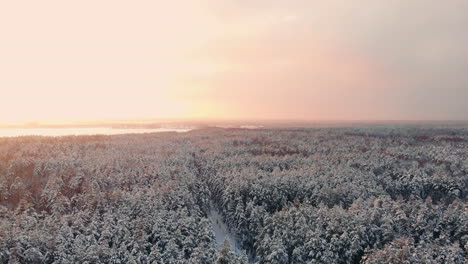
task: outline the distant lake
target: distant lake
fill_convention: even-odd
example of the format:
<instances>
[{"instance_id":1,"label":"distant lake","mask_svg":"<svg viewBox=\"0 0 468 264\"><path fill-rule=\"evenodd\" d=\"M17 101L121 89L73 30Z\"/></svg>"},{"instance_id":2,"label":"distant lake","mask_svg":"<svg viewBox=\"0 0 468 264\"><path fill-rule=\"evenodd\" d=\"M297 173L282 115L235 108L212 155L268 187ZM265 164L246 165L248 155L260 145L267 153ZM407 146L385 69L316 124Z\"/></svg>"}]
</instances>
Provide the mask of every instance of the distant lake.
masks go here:
<instances>
[{"instance_id":1,"label":"distant lake","mask_svg":"<svg viewBox=\"0 0 468 264\"><path fill-rule=\"evenodd\" d=\"M157 132L186 132L192 130L188 128L166 128L146 129L120 128L92 127L90 128L0 128L0 137L34 136L32 135L43 136L58 136L81 135L107 135L130 134L152 133Z\"/></svg>"}]
</instances>

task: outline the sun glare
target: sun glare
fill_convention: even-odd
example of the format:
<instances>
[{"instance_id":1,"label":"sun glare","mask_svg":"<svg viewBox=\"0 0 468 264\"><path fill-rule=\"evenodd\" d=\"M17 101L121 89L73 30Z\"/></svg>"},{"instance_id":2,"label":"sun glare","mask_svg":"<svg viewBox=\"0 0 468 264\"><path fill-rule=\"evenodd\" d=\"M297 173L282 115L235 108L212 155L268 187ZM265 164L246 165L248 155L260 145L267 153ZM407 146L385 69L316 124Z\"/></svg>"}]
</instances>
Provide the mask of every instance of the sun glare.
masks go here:
<instances>
[{"instance_id":1,"label":"sun glare","mask_svg":"<svg viewBox=\"0 0 468 264\"><path fill-rule=\"evenodd\" d=\"M414 22L390 15L398 12L405 17L412 17L408 10L418 10L416 2L406 8L403 2L368 2L371 13L340 1L320 2L303 1L248 4L235 1L194 1L172 2L140 0L135 3L108 0L98 1L85 0L77 2L47 0L23 5L16 1L3 1L0 5L0 122L58 120L156 118L226 118L347 119L413 119L466 119L468 91L464 76L467 40L463 33L466 16L458 11L463 9L437 4L430 5L427 13L414 15ZM438 29L435 34L423 34L427 28Z\"/></svg>"}]
</instances>

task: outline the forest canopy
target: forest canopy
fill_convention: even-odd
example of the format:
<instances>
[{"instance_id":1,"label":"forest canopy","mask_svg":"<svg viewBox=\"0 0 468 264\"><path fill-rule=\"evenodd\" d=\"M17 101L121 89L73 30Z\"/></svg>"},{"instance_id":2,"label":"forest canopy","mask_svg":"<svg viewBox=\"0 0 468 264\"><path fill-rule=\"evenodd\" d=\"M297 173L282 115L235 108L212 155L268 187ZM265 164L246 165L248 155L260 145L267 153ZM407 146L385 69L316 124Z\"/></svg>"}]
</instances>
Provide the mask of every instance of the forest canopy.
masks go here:
<instances>
[{"instance_id":1,"label":"forest canopy","mask_svg":"<svg viewBox=\"0 0 468 264\"><path fill-rule=\"evenodd\" d=\"M468 129L461 127L367 127L331 128L231 129L210 128L181 133L159 133L136 135L0 138L0 263L313 263L466 263L468 240L467 188L468 182ZM210 215L213 210L218 212L237 243L231 246L227 240L220 246L213 230L214 222ZM243 253L236 252L233 247L238 247Z\"/></svg>"}]
</instances>

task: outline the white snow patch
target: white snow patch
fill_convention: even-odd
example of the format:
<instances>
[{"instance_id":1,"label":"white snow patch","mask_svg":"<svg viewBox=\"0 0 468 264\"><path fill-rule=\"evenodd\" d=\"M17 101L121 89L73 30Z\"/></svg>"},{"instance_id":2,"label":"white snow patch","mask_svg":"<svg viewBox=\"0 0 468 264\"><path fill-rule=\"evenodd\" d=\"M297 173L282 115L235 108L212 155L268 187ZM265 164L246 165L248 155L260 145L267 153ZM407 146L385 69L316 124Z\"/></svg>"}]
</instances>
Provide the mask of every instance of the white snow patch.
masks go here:
<instances>
[{"instance_id":1,"label":"white snow patch","mask_svg":"<svg viewBox=\"0 0 468 264\"><path fill-rule=\"evenodd\" d=\"M215 236L216 245L216 249L219 250L223 247L224 241L226 238L229 242L231 251L235 253L236 255L240 256L244 250L240 246L237 240L236 235L231 232L230 231L227 226L223 219L222 215L216 210L214 205L212 202L210 205L210 209L207 214L208 218L212 222L213 232ZM247 258L248 256L249 263L253 264L254 262L253 256L249 253L247 253Z\"/></svg>"},{"instance_id":2,"label":"white snow patch","mask_svg":"<svg viewBox=\"0 0 468 264\"><path fill-rule=\"evenodd\" d=\"M216 247L218 250L222 248L225 239L228 239L232 251L236 253L237 255L241 255L243 251L236 240L235 235L230 232L222 217L217 210L216 211L212 205L207 217L211 220L213 228L213 232L215 236L216 243Z\"/></svg>"}]
</instances>

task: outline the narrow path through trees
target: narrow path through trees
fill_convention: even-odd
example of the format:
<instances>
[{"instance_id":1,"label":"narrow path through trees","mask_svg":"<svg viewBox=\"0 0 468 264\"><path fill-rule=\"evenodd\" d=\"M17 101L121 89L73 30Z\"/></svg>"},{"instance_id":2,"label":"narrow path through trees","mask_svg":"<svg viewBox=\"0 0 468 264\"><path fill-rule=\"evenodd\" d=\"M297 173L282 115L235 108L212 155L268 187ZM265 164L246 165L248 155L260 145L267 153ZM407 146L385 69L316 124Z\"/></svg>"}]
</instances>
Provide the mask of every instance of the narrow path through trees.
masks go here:
<instances>
[{"instance_id":1,"label":"narrow path through trees","mask_svg":"<svg viewBox=\"0 0 468 264\"><path fill-rule=\"evenodd\" d=\"M216 242L216 249L219 250L223 247L225 239L229 242L230 250L238 256L242 255L244 251L239 244L235 235L230 231L228 227L224 221L222 216L217 210L212 201L210 204L210 208L207 214L208 219L212 222L212 230L214 234ZM253 259L251 255L248 255L249 263L254 263Z\"/></svg>"},{"instance_id":2,"label":"narrow path through trees","mask_svg":"<svg viewBox=\"0 0 468 264\"><path fill-rule=\"evenodd\" d=\"M224 240L228 240L230 245L231 251L235 252L238 256L242 254L242 250L234 234L232 234L224 221L222 217L212 204L207 215L209 219L212 223L213 228L213 232L215 236L216 242L216 246L218 250L223 246Z\"/></svg>"}]
</instances>

